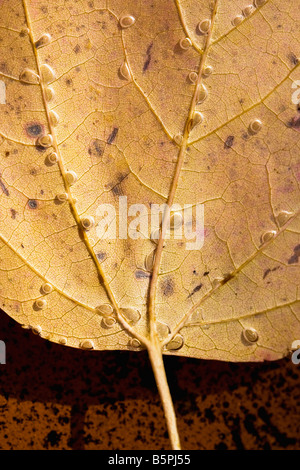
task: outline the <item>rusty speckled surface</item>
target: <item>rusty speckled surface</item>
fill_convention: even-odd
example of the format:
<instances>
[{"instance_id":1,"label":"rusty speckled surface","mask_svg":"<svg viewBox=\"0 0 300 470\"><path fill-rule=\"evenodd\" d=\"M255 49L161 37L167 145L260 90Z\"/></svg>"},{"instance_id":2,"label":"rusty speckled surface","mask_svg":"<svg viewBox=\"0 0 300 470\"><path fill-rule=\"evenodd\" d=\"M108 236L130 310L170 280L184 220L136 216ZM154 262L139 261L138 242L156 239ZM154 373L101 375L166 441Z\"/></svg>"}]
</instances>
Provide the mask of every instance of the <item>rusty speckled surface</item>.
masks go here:
<instances>
[{"instance_id":1,"label":"rusty speckled surface","mask_svg":"<svg viewBox=\"0 0 300 470\"><path fill-rule=\"evenodd\" d=\"M164 420L151 369L145 352L138 353L120 352L98 352L77 350L50 343L25 330L1 312L0 319L0 338L6 342L7 352L7 365L0 365L0 449L56 449L116 450L170 449ZM300 366L293 365L290 358L274 363L252 364L233 364L172 357L167 357L165 363L176 409L183 448L187 450L200 449L300 449L300 390L299 386Z\"/></svg>"}]
</instances>

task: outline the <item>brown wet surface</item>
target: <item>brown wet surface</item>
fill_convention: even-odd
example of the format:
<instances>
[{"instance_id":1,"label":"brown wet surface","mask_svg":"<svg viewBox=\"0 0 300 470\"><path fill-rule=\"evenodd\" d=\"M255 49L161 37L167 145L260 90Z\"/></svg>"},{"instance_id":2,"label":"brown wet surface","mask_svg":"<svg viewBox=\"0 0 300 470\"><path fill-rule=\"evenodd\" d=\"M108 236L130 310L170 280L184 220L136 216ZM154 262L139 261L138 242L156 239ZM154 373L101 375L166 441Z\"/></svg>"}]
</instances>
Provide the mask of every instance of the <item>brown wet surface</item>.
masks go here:
<instances>
[{"instance_id":1,"label":"brown wet surface","mask_svg":"<svg viewBox=\"0 0 300 470\"><path fill-rule=\"evenodd\" d=\"M0 339L6 341L7 355L7 365L0 365L0 449L56 449L117 450L170 449L160 403L146 353L82 351L50 343L22 328L1 312L0 319ZM300 445L300 366L293 365L289 358L274 363L252 364L236 364L167 357L165 362L176 409L183 448L187 450L200 449L299 449Z\"/></svg>"}]
</instances>

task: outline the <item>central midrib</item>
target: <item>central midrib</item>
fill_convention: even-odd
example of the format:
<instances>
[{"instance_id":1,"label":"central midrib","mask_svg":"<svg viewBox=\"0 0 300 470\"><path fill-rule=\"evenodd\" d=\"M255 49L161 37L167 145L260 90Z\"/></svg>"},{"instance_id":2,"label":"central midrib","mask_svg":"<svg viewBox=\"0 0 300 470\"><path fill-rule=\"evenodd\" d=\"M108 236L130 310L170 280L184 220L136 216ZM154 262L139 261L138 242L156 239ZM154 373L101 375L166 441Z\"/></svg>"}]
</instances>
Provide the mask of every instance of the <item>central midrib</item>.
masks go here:
<instances>
[{"instance_id":1,"label":"central midrib","mask_svg":"<svg viewBox=\"0 0 300 470\"><path fill-rule=\"evenodd\" d=\"M216 16L219 0L215 0L215 2L211 18L211 25L207 35L199 65L198 76L193 97L191 103L187 119L185 124L182 142L179 151L177 163L167 202L169 209L173 204L178 183L179 178L182 168L189 137L193 117L197 103L197 96L199 88L202 86L203 76L203 71L206 61L211 42L212 34ZM155 302L158 277L162 256L164 244L164 236L166 229L169 224L169 219L170 215L167 211L163 219L159 238L155 254L155 258L149 290L149 300L148 309L150 333L150 340L156 341L157 336L155 329L156 320L155 309ZM173 336L172 334L168 338L169 341Z\"/></svg>"}]
</instances>

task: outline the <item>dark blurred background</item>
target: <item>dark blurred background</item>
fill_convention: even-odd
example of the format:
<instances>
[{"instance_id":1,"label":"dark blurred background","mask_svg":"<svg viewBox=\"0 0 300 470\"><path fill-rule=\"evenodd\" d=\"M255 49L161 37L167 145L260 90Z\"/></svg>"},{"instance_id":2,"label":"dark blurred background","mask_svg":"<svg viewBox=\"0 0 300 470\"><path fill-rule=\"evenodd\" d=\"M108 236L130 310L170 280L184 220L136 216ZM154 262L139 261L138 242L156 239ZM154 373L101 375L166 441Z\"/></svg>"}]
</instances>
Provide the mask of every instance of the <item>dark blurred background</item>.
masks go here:
<instances>
[{"instance_id":1,"label":"dark blurred background","mask_svg":"<svg viewBox=\"0 0 300 470\"><path fill-rule=\"evenodd\" d=\"M0 316L0 340L6 341L7 365L0 365L0 449L33 450L51 449L122 450L170 449L164 418L153 376L146 352L101 352L77 350L51 343L22 328L1 311ZM300 365L294 365L289 358L277 362L256 364L237 364L173 357L167 357L165 361L168 378L175 405L183 449L300 449Z\"/></svg>"}]
</instances>

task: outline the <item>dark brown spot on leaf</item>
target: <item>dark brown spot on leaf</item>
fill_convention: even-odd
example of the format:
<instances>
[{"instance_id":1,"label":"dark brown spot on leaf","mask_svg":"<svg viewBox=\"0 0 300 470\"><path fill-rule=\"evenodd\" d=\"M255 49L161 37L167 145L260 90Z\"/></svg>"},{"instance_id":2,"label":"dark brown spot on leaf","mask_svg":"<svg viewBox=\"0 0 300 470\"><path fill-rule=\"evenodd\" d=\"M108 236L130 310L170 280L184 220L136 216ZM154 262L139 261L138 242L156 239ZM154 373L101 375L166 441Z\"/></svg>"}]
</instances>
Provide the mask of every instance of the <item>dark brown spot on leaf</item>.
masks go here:
<instances>
[{"instance_id":1,"label":"dark brown spot on leaf","mask_svg":"<svg viewBox=\"0 0 300 470\"><path fill-rule=\"evenodd\" d=\"M15 220L17 212L15 209L11 208L10 210L11 214L11 218L14 220Z\"/></svg>"},{"instance_id":2,"label":"dark brown spot on leaf","mask_svg":"<svg viewBox=\"0 0 300 470\"><path fill-rule=\"evenodd\" d=\"M161 284L161 290L163 295L167 297L171 296L174 292L174 282L172 278L167 278L163 280Z\"/></svg>"},{"instance_id":3,"label":"dark brown spot on leaf","mask_svg":"<svg viewBox=\"0 0 300 470\"><path fill-rule=\"evenodd\" d=\"M8 197L9 197L9 192L1 178L1 174L0 176L0 187L5 195Z\"/></svg>"},{"instance_id":4,"label":"dark brown spot on leaf","mask_svg":"<svg viewBox=\"0 0 300 470\"><path fill-rule=\"evenodd\" d=\"M135 270L135 275L136 279L145 279L150 277L150 273L144 272L146 271L138 270L136 272Z\"/></svg>"},{"instance_id":5,"label":"dark brown spot on leaf","mask_svg":"<svg viewBox=\"0 0 300 470\"><path fill-rule=\"evenodd\" d=\"M235 140L234 136L230 135L231 136L228 136L224 144L224 148L227 149L231 148L234 142L234 138Z\"/></svg>"},{"instance_id":6,"label":"dark brown spot on leaf","mask_svg":"<svg viewBox=\"0 0 300 470\"><path fill-rule=\"evenodd\" d=\"M289 60L291 61L292 65L296 65L294 66L298 65L299 61L299 60L296 55L292 52L288 55Z\"/></svg>"},{"instance_id":7,"label":"dark brown spot on leaf","mask_svg":"<svg viewBox=\"0 0 300 470\"><path fill-rule=\"evenodd\" d=\"M192 293L189 294L188 298L192 297L195 293L199 291L203 285L201 282L200 284L195 287L192 292Z\"/></svg>"},{"instance_id":8,"label":"dark brown spot on leaf","mask_svg":"<svg viewBox=\"0 0 300 470\"><path fill-rule=\"evenodd\" d=\"M81 50L80 46L78 44L73 48L75 49L73 49L76 54L78 54Z\"/></svg>"},{"instance_id":9,"label":"dark brown spot on leaf","mask_svg":"<svg viewBox=\"0 0 300 470\"><path fill-rule=\"evenodd\" d=\"M103 155L103 148L102 141L99 139L95 139L91 144L88 150L89 155L99 157Z\"/></svg>"},{"instance_id":10,"label":"dark brown spot on leaf","mask_svg":"<svg viewBox=\"0 0 300 470\"><path fill-rule=\"evenodd\" d=\"M281 266L276 266L278 267L275 267L272 269L269 268L265 270L264 274L263 275L263 279L265 279L270 273L275 271L279 269L280 267Z\"/></svg>"},{"instance_id":11,"label":"dark brown spot on leaf","mask_svg":"<svg viewBox=\"0 0 300 470\"><path fill-rule=\"evenodd\" d=\"M38 204L36 200L32 199L28 201L28 207L31 209L36 209L38 206Z\"/></svg>"},{"instance_id":12,"label":"dark brown spot on leaf","mask_svg":"<svg viewBox=\"0 0 300 470\"><path fill-rule=\"evenodd\" d=\"M112 131L107 140L107 144L112 144L116 137L118 132L118 128L114 127L113 131Z\"/></svg>"},{"instance_id":13,"label":"dark brown spot on leaf","mask_svg":"<svg viewBox=\"0 0 300 470\"><path fill-rule=\"evenodd\" d=\"M43 126L41 124L37 123L29 123L31 124L27 124L25 129L28 136L31 137L35 138L43 134L44 132Z\"/></svg>"},{"instance_id":14,"label":"dark brown spot on leaf","mask_svg":"<svg viewBox=\"0 0 300 470\"><path fill-rule=\"evenodd\" d=\"M299 261L300 253L300 244L296 246L295 245L294 252L294 253L288 261L288 264L295 264Z\"/></svg>"},{"instance_id":15,"label":"dark brown spot on leaf","mask_svg":"<svg viewBox=\"0 0 300 470\"><path fill-rule=\"evenodd\" d=\"M146 59L143 66L143 72L144 74L147 70L150 64L151 60L151 50L153 46L153 41L148 47L146 53Z\"/></svg>"},{"instance_id":16,"label":"dark brown spot on leaf","mask_svg":"<svg viewBox=\"0 0 300 470\"><path fill-rule=\"evenodd\" d=\"M292 128L298 130L300 130L300 113L299 113L295 116L288 122L287 127Z\"/></svg>"},{"instance_id":17,"label":"dark brown spot on leaf","mask_svg":"<svg viewBox=\"0 0 300 470\"><path fill-rule=\"evenodd\" d=\"M106 252L102 251L98 252L96 255L98 260L100 261L104 261L107 257Z\"/></svg>"},{"instance_id":18,"label":"dark brown spot on leaf","mask_svg":"<svg viewBox=\"0 0 300 470\"><path fill-rule=\"evenodd\" d=\"M227 274L225 274L223 280L221 281L221 285L224 285L225 284L232 279L233 279L234 275L233 277L233 274L229 273Z\"/></svg>"}]
</instances>

